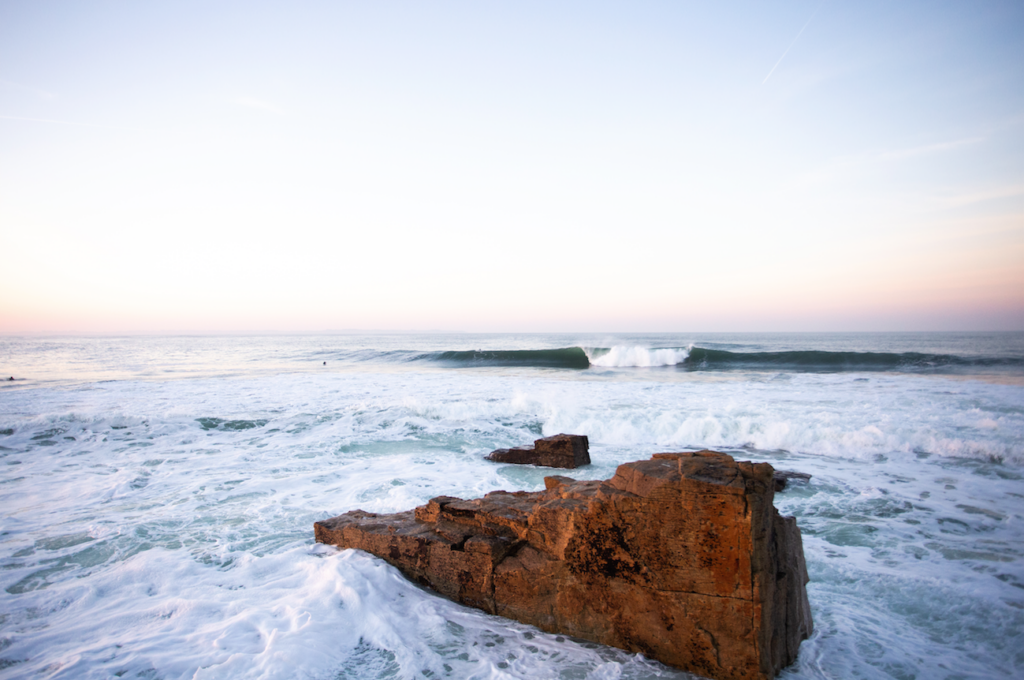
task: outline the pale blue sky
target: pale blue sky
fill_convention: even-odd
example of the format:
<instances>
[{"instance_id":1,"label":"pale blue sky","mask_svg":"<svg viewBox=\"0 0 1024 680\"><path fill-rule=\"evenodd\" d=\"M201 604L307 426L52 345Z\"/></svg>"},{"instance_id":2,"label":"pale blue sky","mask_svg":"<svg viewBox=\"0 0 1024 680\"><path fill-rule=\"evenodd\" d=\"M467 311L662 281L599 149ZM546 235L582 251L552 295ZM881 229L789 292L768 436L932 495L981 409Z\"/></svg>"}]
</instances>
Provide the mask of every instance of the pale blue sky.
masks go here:
<instances>
[{"instance_id":1,"label":"pale blue sky","mask_svg":"<svg viewBox=\"0 0 1024 680\"><path fill-rule=\"evenodd\" d=\"M599 331L1024 329L1024 5L1018 2L960 3L826 2L778 3L279 3L0 2L0 332L99 331L402 329Z\"/></svg>"}]
</instances>

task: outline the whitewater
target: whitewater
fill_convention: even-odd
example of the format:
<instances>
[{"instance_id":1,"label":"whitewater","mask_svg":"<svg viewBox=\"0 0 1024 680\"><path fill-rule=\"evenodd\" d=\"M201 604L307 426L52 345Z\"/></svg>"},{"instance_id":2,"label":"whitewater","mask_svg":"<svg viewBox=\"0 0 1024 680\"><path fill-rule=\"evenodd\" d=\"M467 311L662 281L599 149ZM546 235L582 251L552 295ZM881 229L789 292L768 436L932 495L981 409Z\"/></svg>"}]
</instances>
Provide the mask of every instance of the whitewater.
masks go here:
<instances>
[{"instance_id":1,"label":"whitewater","mask_svg":"<svg viewBox=\"0 0 1024 680\"><path fill-rule=\"evenodd\" d=\"M1012 678L1024 674L1024 334L674 335L583 335L339 334L315 336L0 338L0 395L0 678L691 678L638 655L540 631L452 603L412 584L377 558L313 543L312 522L358 508L376 512L406 511L440 494L474 498L494 489L539 490L550 470L488 463L485 453L561 432L589 435L593 465L565 473L580 479L608 478L619 464L660 452L710 448L813 476L775 496L780 512L796 516L804 537L815 631L783 678Z\"/></svg>"}]
</instances>

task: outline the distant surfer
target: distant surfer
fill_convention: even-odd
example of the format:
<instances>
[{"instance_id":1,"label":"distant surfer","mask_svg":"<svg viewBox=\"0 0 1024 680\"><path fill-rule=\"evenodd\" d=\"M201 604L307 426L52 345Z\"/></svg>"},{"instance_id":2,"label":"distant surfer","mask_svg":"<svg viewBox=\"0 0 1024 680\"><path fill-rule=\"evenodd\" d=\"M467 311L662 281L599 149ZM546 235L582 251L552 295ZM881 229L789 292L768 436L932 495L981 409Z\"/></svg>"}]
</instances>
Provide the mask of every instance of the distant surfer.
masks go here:
<instances>
[{"instance_id":1,"label":"distant surfer","mask_svg":"<svg viewBox=\"0 0 1024 680\"><path fill-rule=\"evenodd\" d=\"M325 362L324 360L323 365L326 366L326 361Z\"/></svg>"},{"instance_id":2,"label":"distant surfer","mask_svg":"<svg viewBox=\"0 0 1024 680\"><path fill-rule=\"evenodd\" d=\"M9 376L9 381L14 381L15 379L12 375L10 378Z\"/></svg>"}]
</instances>

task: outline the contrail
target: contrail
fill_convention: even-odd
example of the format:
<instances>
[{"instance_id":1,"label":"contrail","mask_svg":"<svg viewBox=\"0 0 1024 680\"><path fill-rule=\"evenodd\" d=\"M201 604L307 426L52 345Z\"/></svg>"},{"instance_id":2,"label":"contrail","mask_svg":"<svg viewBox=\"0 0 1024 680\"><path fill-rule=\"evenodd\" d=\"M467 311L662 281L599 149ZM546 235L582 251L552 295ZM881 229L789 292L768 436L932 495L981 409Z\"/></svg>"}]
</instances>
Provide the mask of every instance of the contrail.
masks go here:
<instances>
[{"instance_id":1,"label":"contrail","mask_svg":"<svg viewBox=\"0 0 1024 680\"><path fill-rule=\"evenodd\" d=\"M821 1L808 20L800 30L797 35L761 83L764 85L780 64L788 53L796 43L800 36L809 25L820 8L824 4L824 0Z\"/></svg>"}]
</instances>

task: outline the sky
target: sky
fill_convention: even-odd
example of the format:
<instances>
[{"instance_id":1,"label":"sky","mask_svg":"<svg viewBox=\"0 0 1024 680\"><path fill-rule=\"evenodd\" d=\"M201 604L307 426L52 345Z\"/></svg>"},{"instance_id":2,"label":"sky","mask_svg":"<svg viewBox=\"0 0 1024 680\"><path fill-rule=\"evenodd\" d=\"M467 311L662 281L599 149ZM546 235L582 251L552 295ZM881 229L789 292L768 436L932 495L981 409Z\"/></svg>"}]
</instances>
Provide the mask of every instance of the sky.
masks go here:
<instances>
[{"instance_id":1,"label":"sky","mask_svg":"<svg viewBox=\"0 0 1024 680\"><path fill-rule=\"evenodd\" d=\"M1017 2L444 2L0 2L0 333L68 333L402 330L586 332L1024 330L1024 4Z\"/></svg>"}]
</instances>

